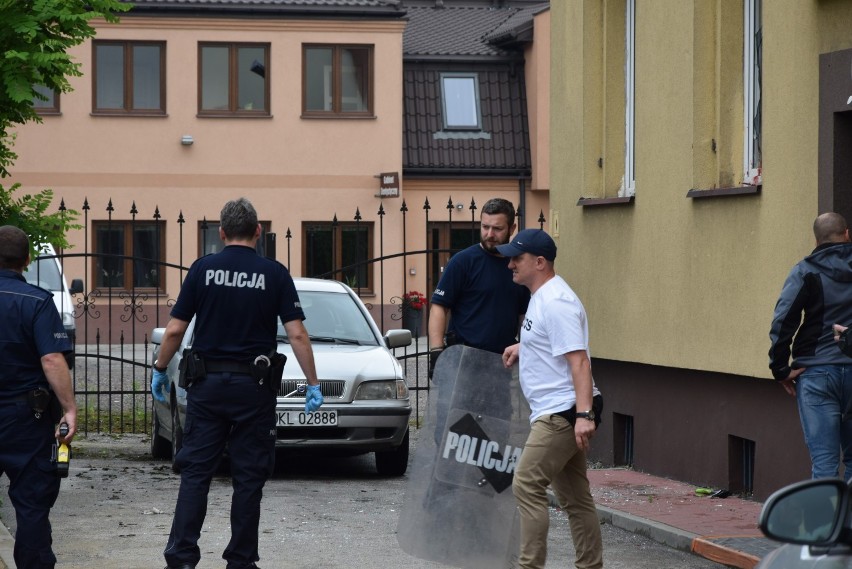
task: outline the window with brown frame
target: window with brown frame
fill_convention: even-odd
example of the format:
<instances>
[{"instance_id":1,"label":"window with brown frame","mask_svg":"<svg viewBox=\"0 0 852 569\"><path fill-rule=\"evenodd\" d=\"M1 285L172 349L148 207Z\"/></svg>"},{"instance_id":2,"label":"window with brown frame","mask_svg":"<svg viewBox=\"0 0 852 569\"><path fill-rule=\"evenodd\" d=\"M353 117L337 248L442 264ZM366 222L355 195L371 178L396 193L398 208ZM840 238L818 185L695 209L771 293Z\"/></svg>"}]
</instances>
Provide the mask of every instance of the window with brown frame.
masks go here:
<instances>
[{"instance_id":1,"label":"window with brown frame","mask_svg":"<svg viewBox=\"0 0 852 569\"><path fill-rule=\"evenodd\" d=\"M93 265L93 280L97 288L112 288L124 290L139 289L147 289L161 292L165 290L165 277L162 263L165 257L165 221L121 221L93 221L93 249L96 255Z\"/></svg>"},{"instance_id":2,"label":"window with brown frame","mask_svg":"<svg viewBox=\"0 0 852 569\"><path fill-rule=\"evenodd\" d=\"M59 97L59 92L42 85L36 85L32 87L36 93L44 97L44 99L34 96L33 99L33 107L39 115L56 115L60 114Z\"/></svg>"},{"instance_id":3,"label":"window with brown frame","mask_svg":"<svg viewBox=\"0 0 852 569\"><path fill-rule=\"evenodd\" d=\"M126 115L165 115L166 105L165 42L109 41L93 41L93 114Z\"/></svg>"},{"instance_id":4,"label":"window with brown frame","mask_svg":"<svg viewBox=\"0 0 852 569\"><path fill-rule=\"evenodd\" d=\"M373 222L355 222L304 222L302 227L304 248L303 259L303 275L307 277L328 278L344 282L357 292L362 293L373 291L373 276L372 264L367 262L373 249Z\"/></svg>"},{"instance_id":5,"label":"window with brown frame","mask_svg":"<svg viewBox=\"0 0 852 569\"><path fill-rule=\"evenodd\" d=\"M269 66L270 48L269 44L207 43L199 43L198 96L198 112L200 116L270 116Z\"/></svg>"},{"instance_id":6,"label":"window with brown frame","mask_svg":"<svg viewBox=\"0 0 852 569\"><path fill-rule=\"evenodd\" d=\"M326 45L304 44L303 49L303 98L302 110L303 116L312 117L373 117L373 45Z\"/></svg>"},{"instance_id":7,"label":"window with brown frame","mask_svg":"<svg viewBox=\"0 0 852 569\"><path fill-rule=\"evenodd\" d=\"M221 252L225 246L219 235L220 224L219 220L206 220L198 221L198 235L199 239L198 246L199 257L210 254ZM271 229L271 221L259 221L261 228L261 235L255 248L259 256L266 256L265 245L265 238Z\"/></svg>"}]
</instances>

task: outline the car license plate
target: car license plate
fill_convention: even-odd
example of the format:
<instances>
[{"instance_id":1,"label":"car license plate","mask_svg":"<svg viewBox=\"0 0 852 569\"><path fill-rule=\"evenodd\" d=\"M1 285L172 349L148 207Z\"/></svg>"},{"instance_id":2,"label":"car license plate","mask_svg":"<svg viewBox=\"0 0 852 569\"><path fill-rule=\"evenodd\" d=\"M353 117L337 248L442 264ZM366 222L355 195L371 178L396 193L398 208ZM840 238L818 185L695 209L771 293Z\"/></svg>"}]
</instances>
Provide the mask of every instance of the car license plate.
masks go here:
<instances>
[{"instance_id":1,"label":"car license plate","mask_svg":"<svg viewBox=\"0 0 852 569\"><path fill-rule=\"evenodd\" d=\"M312 413L306 413L302 411L276 411L277 419L277 426L282 427L337 427L337 410L320 410Z\"/></svg>"}]
</instances>

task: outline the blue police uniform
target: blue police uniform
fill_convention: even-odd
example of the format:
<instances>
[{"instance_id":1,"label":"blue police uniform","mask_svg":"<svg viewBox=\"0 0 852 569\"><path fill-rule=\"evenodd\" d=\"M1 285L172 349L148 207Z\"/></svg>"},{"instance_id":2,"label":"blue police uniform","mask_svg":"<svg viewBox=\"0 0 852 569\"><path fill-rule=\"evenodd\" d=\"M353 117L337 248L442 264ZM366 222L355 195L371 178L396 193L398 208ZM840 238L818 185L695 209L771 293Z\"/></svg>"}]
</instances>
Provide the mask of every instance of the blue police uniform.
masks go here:
<instances>
[{"instance_id":1,"label":"blue police uniform","mask_svg":"<svg viewBox=\"0 0 852 569\"><path fill-rule=\"evenodd\" d=\"M517 342L520 315L525 314L530 298L529 289L513 282L512 273L508 268L509 258L489 253L478 243L458 252L450 259L432 296L432 302L450 309L450 320L447 326L446 341L448 346L460 344L495 353L502 354L505 348ZM435 441L439 445L443 434L453 390L451 385L442 384L441 380L432 378L439 387L438 393ZM494 392L492 406L502 416L508 417L511 413L509 390Z\"/></svg>"},{"instance_id":2,"label":"blue police uniform","mask_svg":"<svg viewBox=\"0 0 852 569\"><path fill-rule=\"evenodd\" d=\"M41 367L41 357L48 354L70 352L72 347L49 291L29 284L19 272L2 269L0 273L0 312L3 316L0 326L0 450L0 475L6 473L10 482L8 494L16 512L17 529L14 550L15 562L19 568L53 568L57 560L51 548L52 541L49 513L58 495L60 483L52 457L55 426L47 412L36 416L27 400L27 393L39 388L49 389L49 385Z\"/></svg>"},{"instance_id":3,"label":"blue police uniform","mask_svg":"<svg viewBox=\"0 0 852 569\"><path fill-rule=\"evenodd\" d=\"M304 318L294 283L287 269L278 262L258 256L252 248L240 245L228 245L222 252L198 259L190 268L170 316L188 322L195 316L193 347L203 358L207 369L206 377L193 383L187 391L187 409L183 445L175 458L181 470L181 482L173 524L164 555L169 566L185 564L196 565L201 557L197 543L206 513L209 485L227 441L229 445L233 491L231 511L232 537L223 554L228 569L250 568L258 558L258 530L263 486L274 469L276 429L275 409L276 397L266 385L260 386L247 369L257 356L269 354L276 348L277 323Z\"/></svg>"},{"instance_id":4,"label":"blue police uniform","mask_svg":"<svg viewBox=\"0 0 852 569\"><path fill-rule=\"evenodd\" d=\"M529 289L513 282L511 272L508 268L509 259L486 252L480 245L476 244L461 251L453 256L448 263L432 297L432 302L450 309L451 313L447 331L449 344L461 344L501 354L505 348L517 342L518 317L525 313L530 298Z\"/></svg>"}]
</instances>

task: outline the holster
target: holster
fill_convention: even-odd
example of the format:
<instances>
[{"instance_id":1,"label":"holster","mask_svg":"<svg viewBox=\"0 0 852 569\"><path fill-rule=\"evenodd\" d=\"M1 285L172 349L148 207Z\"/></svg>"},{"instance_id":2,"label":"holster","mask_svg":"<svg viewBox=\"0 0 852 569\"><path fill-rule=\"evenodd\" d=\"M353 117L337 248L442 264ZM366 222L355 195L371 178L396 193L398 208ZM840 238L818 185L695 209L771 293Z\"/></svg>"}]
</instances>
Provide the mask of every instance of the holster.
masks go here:
<instances>
[{"instance_id":1,"label":"holster","mask_svg":"<svg viewBox=\"0 0 852 569\"><path fill-rule=\"evenodd\" d=\"M602 420L603 404L603 399L602 395L597 395L593 397L592 409L595 411L595 428L597 429ZM567 410L555 414L564 417L574 428L576 421L576 405Z\"/></svg>"},{"instance_id":2,"label":"holster","mask_svg":"<svg viewBox=\"0 0 852 569\"><path fill-rule=\"evenodd\" d=\"M200 354L189 348L183 350L182 359L179 364L179 371L178 386L184 389L188 389L194 382L205 378L207 374L204 361Z\"/></svg>"},{"instance_id":3,"label":"holster","mask_svg":"<svg viewBox=\"0 0 852 569\"><path fill-rule=\"evenodd\" d=\"M26 397L28 406L30 407L38 419L41 415L51 410L51 400L56 398L51 390L43 388L37 388L27 392ZM60 409L60 416L56 418L56 423L61 416L61 407Z\"/></svg>"},{"instance_id":4,"label":"holster","mask_svg":"<svg viewBox=\"0 0 852 569\"><path fill-rule=\"evenodd\" d=\"M251 373L259 385L265 385L272 393L277 395L280 389L283 372L287 359L285 355L273 350L269 354L256 357L251 367Z\"/></svg>"}]
</instances>

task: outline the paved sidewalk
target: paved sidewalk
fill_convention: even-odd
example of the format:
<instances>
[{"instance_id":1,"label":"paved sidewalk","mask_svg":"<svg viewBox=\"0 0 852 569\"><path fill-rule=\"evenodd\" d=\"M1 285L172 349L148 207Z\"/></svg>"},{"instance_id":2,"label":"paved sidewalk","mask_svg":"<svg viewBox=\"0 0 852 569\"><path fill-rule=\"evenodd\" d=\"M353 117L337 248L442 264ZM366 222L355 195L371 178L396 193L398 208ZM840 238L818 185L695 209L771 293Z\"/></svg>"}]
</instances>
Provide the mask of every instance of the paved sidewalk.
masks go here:
<instances>
[{"instance_id":1,"label":"paved sidewalk","mask_svg":"<svg viewBox=\"0 0 852 569\"><path fill-rule=\"evenodd\" d=\"M743 569L752 569L763 556L780 545L764 537L757 526L762 503L732 497L721 499L695 495L695 486L626 469L596 469L588 472L600 519L618 527L638 533L675 548L692 552L722 564Z\"/></svg>"},{"instance_id":2,"label":"paved sidewalk","mask_svg":"<svg viewBox=\"0 0 852 569\"><path fill-rule=\"evenodd\" d=\"M694 486L626 469L597 469L588 471L600 519L621 528L640 534L677 549L691 552L722 564L743 569L752 569L762 557L779 545L763 537L757 527L757 520L762 504L733 497L722 499L695 496ZM13 540L4 524L0 523L0 569L15 569L12 555Z\"/></svg>"}]
</instances>

